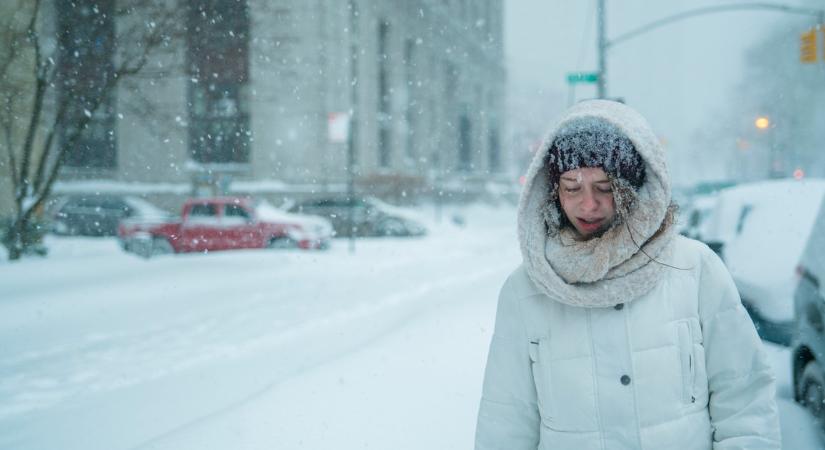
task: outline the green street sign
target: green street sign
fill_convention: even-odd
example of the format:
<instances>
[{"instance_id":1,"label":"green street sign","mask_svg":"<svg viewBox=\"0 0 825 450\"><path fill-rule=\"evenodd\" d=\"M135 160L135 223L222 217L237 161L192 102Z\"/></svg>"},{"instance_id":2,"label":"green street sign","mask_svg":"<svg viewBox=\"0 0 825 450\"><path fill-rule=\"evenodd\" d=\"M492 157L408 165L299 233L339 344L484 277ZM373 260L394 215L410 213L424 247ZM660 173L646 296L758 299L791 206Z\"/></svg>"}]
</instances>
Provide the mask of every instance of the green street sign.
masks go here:
<instances>
[{"instance_id":1,"label":"green street sign","mask_svg":"<svg viewBox=\"0 0 825 450\"><path fill-rule=\"evenodd\" d=\"M598 73L576 72L578 73L567 73L567 81L569 84L584 83L597 83L599 78Z\"/></svg>"}]
</instances>

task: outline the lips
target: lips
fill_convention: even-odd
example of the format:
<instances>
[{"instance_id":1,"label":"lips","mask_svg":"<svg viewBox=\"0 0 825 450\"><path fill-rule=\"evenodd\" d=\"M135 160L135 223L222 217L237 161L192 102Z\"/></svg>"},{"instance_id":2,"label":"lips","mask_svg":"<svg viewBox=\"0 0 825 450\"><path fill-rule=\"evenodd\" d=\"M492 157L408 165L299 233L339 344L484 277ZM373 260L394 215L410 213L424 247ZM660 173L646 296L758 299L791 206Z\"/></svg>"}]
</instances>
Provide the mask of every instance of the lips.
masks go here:
<instances>
[{"instance_id":1,"label":"lips","mask_svg":"<svg viewBox=\"0 0 825 450\"><path fill-rule=\"evenodd\" d=\"M577 220L579 227L582 231L591 232L598 230L601 226L603 219L601 218L591 219L577 218Z\"/></svg>"}]
</instances>

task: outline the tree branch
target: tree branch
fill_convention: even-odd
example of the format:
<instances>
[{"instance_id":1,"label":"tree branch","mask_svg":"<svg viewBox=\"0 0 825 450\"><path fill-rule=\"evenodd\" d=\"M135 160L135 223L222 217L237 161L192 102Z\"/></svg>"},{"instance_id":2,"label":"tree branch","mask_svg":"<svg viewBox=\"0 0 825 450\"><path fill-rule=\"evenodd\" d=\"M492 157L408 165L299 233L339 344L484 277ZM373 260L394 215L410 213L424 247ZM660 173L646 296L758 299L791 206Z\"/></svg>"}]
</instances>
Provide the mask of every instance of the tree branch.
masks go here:
<instances>
[{"instance_id":1,"label":"tree branch","mask_svg":"<svg viewBox=\"0 0 825 450\"><path fill-rule=\"evenodd\" d=\"M63 123L67 109L67 103L63 102L58 105L58 109L52 125L49 130L42 148L43 148L42 156L39 160L37 170L32 188L33 192L41 191L43 186L45 168L48 163L52 150L53 141L57 131L63 126Z\"/></svg>"},{"instance_id":2,"label":"tree branch","mask_svg":"<svg viewBox=\"0 0 825 450\"><path fill-rule=\"evenodd\" d=\"M77 127L74 132L70 134L64 145L59 146L54 164L49 172L48 178L42 185L42 191L34 195L35 200L31 206L23 213L23 221L29 220L33 212L37 210L45 201L50 195L53 184L56 180L65 158L66 149L71 148L75 146L79 137L91 120L89 116L84 115L80 120ZM99 97L95 109L100 106L101 101ZM51 135L47 140L51 141ZM55 126L52 131L52 137L55 127Z\"/></svg>"},{"instance_id":3,"label":"tree branch","mask_svg":"<svg viewBox=\"0 0 825 450\"><path fill-rule=\"evenodd\" d=\"M19 208L25 196L29 193L29 168L32 156L35 135L41 118L43 103L47 86L45 80L42 76L42 56L40 46L39 38L36 27L37 18L39 14L41 0L36 0L31 19L27 28L28 39L32 42L35 54L34 72L35 76L35 89L31 115L22 151L22 160L19 175L19 183L16 187L15 198Z\"/></svg>"}]
</instances>

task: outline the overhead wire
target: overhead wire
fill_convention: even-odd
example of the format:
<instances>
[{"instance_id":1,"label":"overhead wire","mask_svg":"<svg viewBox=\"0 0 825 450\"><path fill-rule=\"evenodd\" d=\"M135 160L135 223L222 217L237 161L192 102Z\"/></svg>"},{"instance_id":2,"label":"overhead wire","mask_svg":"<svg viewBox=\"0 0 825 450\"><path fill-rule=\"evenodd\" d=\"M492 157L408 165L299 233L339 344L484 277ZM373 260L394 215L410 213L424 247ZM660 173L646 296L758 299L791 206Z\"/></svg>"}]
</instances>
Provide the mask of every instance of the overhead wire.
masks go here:
<instances>
[{"instance_id":1,"label":"overhead wire","mask_svg":"<svg viewBox=\"0 0 825 450\"><path fill-rule=\"evenodd\" d=\"M589 0L587 7L587 11L585 17L585 22L582 28L582 36L580 40L580 46L578 54L578 58L575 67L576 72L582 72L582 66L586 50L586 45L592 22L594 18L594 4L596 0ZM567 106L570 107L575 100L575 90L574 85L568 83L568 93Z\"/></svg>"},{"instance_id":2,"label":"overhead wire","mask_svg":"<svg viewBox=\"0 0 825 450\"><path fill-rule=\"evenodd\" d=\"M584 23L582 36L580 42L580 48L578 54L578 59L576 65L576 70L581 72L586 49L586 45L590 32L590 28L594 19L594 8L595 0L590 0L588 3L587 13L585 16L585 23Z\"/></svg>"}]
</instances>

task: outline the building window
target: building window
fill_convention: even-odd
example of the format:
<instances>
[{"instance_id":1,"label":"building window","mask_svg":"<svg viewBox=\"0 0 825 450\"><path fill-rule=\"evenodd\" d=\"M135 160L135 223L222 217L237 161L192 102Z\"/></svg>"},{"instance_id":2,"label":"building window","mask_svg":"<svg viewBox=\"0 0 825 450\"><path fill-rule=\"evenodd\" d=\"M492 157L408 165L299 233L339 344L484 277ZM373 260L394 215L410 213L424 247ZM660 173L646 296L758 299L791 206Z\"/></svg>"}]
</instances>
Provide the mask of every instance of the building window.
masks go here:
<instances>
[{"instance_id":1,"label":"building window","mask_svg":"<svg viewBox=\"0 0 825 450\"><path fill-rule=\"evenodd\" d=\"M351 113L350 130L348 144L348 149L350 162L354 167L358 162L358 152L359 134L359 91L359 47L358 43L359 29L359 12L358 7L355 1L351 0L349 4L350 20L350 82ZM348 169L353 171L353 166Z\"/></svg>"},{"instance_id":2,"label":"building window","mask_svg":"<svg viewBox=\"0 0 825 450\"><path fill-rule=\"evenodd\" d=\"M445 141L442 145L442 150L449 152L449 156L442 158L443 161L450 161L450 168L454 165L461 168L463 164L461 158L461 118L467 115L460 112L467 109L458 107L458 73L455 65L450 62L445 62L443 84L445 90L440 100L444 120L449 130L449 134L445 134ZM455 154L456 149L459 149L459 155Z\"/></svg>"},{"instance_id":3,"label":"building window","mask_svg":"<svg viewBox=\"0 0 825 450\"><path fill-rule=\"evenodd\" d=\"M56 1L58 45L58 101L67 107L64 124L58 131L58 145L64 148L65 166L78 168L107 169L115 168L117 164L115 126L116 108L115 95L112 86L114 68L113 59L115 45L113 16L114 12L114 0L78 0L74 2Z\"/></svg>"},{"instance_id":4,"label":"building window","mask_svg":"<svg viewBox=\"0 0 825 450\"><path fill-rule=\"evenodd\" d=\"M380 167L386 167L390 166L391 114L390 107L391 103L389 83L389 66L388 43L390 28L390 24L384 20L380 20L378 28L378 116L378 139L379 163Z\"/></svg>"},{"instance_id":5,"label":"building window","mask_svg":"<svg viewBox=\"0 0 825 450\"><path fill-rule=\"evenodd\" d=\"M491 126L488 138L489 152L489 171L492 173L500 172L501 168L500 139L498 129L491 124Z\"/></svg>"},{"instance_id":6,"label":"building window","mask_svg":"<svg viewBox=\"0 0 825 450\"><path fill-rule=\"evenodd\" d=\"M247 0L189 0L187 15L187 25L188 103L190 120L189 133L190 152L194 160L201 163L249 163L251 135L249 123L249 43L250 21Z\"/></svg>"},{"instance_id":7,"label":"building window","mask_svg":"<svg viewBox=\"0 0 825 450\"><path fill-rule=\"evenodd\" d=\"M472 138L472 129L471 122L466 113L460 116L459 121L459 170L466 171L470 171L472 164L472 146L471 142Z\"/></svg>"},{"instance_id":8,"label":"building window","mask_svg":"<svg viewBox=\"0 0 825 450\"><path fill-rule=\"evenodd\" d=\"M415 111L417 108L416 81L415 77L416 71L416 52L415 41L411 39L406 39L404 47L404 66L406 70L406 83L405 90L406 94L405 109L405 123L406 127L405 134L405 155L410 162L415 159L415 139L416 117Z\"/></svg>"}]
</instances>

